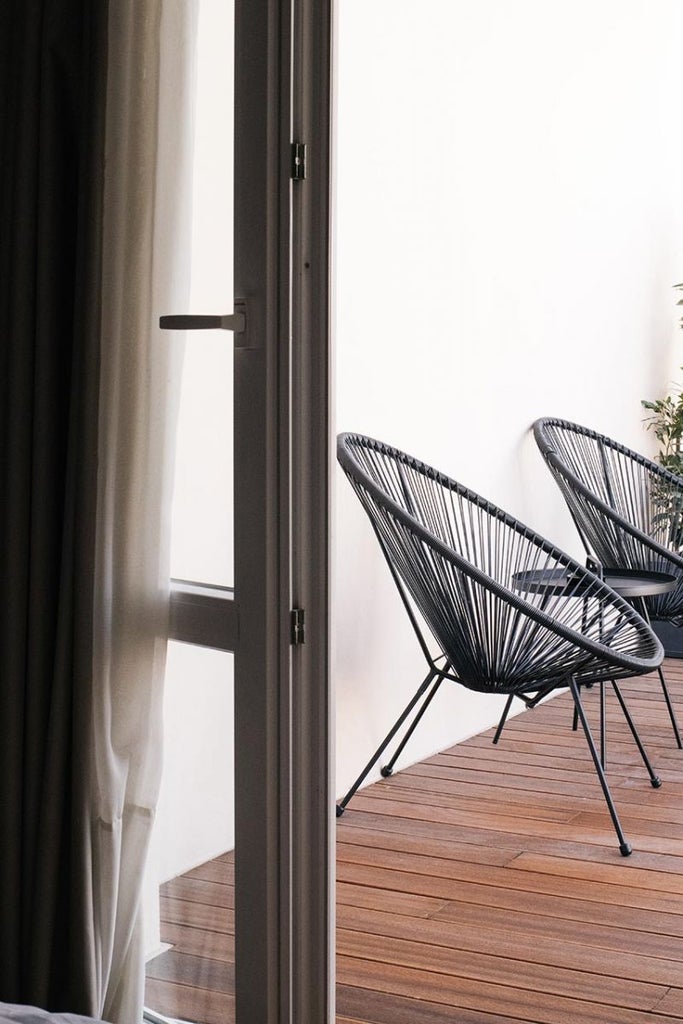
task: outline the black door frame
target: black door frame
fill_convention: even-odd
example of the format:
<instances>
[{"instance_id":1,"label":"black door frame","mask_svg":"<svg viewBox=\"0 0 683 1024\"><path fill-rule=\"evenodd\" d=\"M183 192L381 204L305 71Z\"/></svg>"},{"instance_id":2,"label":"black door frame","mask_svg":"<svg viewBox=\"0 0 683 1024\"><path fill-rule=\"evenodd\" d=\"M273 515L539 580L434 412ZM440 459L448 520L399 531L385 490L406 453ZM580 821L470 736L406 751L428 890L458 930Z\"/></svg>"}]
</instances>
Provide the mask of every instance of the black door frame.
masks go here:
<instances>
[{"instance_id":1,"label":"black door frame","mask_svg":"<svg viewBox=\"0 0 683 1024\"><path fill-rule=\"evenodd\" d=\"M322 1024L334 1020L333 926L334 804L331 782L331 714L329 653L330 362L330 164L331 0L235 0L235 310L244 316L235 335L234 378L235 589L173 580L171 603L171 638L235 652L235 864L236 1024Z\"/></svg>"},{"instance_id":2,"label":"black door frame","mask_svg":"<svg viewBox=\"0 0 683 1024\"><path fill-rule=\"evenodd\" d=\"M238 1024L320 1024L333 1019L332 940L334 834L329 683L329 176L331 4L326 0L236 0L235 45L235 296L246 303L246 333L235 349L235 586L238 636L235 653L236 833L236 1014ZM305 179L293 180L292 143L306 144ZM305 611L305 643L292 627L292 609Z\"/></svg>"}]
</instances>

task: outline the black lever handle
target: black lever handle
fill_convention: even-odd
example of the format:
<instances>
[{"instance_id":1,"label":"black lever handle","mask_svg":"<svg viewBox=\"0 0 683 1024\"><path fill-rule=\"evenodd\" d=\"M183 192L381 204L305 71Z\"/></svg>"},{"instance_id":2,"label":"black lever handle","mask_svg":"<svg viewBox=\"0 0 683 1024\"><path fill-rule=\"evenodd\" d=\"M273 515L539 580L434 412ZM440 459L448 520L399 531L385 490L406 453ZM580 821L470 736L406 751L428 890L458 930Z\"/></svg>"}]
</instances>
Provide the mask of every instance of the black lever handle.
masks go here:
<instances>
[{"instance_id":1,"label":"black lever handle","mask_svg":"<svg viewBox=\"0 0 683 1024\"><path fill-rule=\"evenodd\" d=\"M237 334L245 331L246 319L244 313L239 312L226 315L168 315L160 317L159 323L160 329L173 330L197 330L220 329L232 331Z\"/></svg>"}]
</instances>

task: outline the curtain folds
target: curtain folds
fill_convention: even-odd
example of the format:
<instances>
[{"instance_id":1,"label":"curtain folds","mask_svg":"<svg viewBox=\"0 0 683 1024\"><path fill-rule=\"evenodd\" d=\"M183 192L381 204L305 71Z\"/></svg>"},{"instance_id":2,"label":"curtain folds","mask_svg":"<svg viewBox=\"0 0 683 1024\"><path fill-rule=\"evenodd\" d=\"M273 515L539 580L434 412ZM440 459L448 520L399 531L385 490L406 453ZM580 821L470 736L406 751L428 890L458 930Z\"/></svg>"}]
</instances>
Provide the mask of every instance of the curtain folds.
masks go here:
<instances>
[{"instance_id":1,"label":"curtain folds","mask_svg":"<svg viewBox=\"0 0 683 1024\"><path fill-rule=\"evenodd\" d=\"M94 618L94 676L101 699L93 701L92 796L93 909L99 990L105 994L99 1011L108 1021L131 1021L140 1013L143 981L141 885L160 782L162 742L162 691L166 649L169 584L170 509L182 342L178 335L161 333L157 325L160 312L189 307L193 58L197 4L172 0L119 0L110 6L108 99L104 209L98 502Z\"/></svg>"},{"instance_id":2,"label":"curtain folds","mask_svg":"<svg viewBox=\"0 0 683 1024\"><path fill-rule=\"evenodd\" d=\"M0 7L0 223L0 579L0 817L0 1000L67 1006L85 1013L96 1003L88 906L89 858L86 837L88 802L83 737L88 734L90 715L99 378L99 344L104 121L106 82L107 4L91 5L73 0L32 3L10 0Z\"/></svg>"},{"instance_id":3,"label":"curtain folds","mask_svg":"<svg viewBox=\"0 0 683 1024\"><path fill-rule=\"evenodd\" d=\"M196 0L113 0L90 4L83 0L6 0L0 8L0 402L0 809L0 999L104 1017L121 1024L140 1019L143 975L139 892L159 784L161 740L161 693L168 600L168 512L172 474L173 434L181 352L177 338L163 338L155 325L159 313L187 307L189 237L189 155L191 147L192 60Z\"/></svg>"}]
</instances>

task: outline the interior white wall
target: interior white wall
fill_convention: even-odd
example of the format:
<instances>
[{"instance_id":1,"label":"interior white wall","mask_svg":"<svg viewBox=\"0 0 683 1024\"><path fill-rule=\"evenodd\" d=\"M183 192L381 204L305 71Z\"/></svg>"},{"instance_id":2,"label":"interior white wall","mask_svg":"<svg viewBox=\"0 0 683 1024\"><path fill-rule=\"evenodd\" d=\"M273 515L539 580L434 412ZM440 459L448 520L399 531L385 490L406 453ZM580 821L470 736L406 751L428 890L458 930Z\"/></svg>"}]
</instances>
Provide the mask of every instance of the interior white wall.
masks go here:
<instances>
[{"instance_id":1,"label":"interior white wall","mask_svg":"<svg viewBox=\"0 0 683 1024\"><path fill-rule=\"evenodd\" d=\"M683 360L672 285L683 278L683 138L679 129L683 74L683 6L676 0L477 0L340 0L338 48L336 264L336 427L378 437L438 467L498 503L576 555L582 552L564 505L527 432L534 418L556 414L602 430L638 450L654 452L652 437L643 431L640 398L661 396ZM425 674L424 663L361 506L339 472L334 530L333 673L337 697L337 792L343 793ZM453 687L441 693L408 748L403 763L415 761L495 723L501 707L496 701Z\"/></svg>"}]
</instances>

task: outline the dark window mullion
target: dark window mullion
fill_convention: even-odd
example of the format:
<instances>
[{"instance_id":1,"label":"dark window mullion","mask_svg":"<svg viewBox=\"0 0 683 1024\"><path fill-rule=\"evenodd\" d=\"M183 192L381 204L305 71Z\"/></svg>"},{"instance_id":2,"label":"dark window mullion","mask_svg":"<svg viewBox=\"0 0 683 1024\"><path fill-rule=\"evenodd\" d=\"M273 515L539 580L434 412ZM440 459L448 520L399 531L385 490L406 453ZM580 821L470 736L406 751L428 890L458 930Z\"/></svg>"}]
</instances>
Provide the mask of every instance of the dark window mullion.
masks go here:
<instances>
[{"instance_id":1,"label":"dark window mullion","mask_svg":"<svg viewBox=\"0 0 683 1024\"><path fill-rule=\"evenodd\" d=\"M180 580L171 580L169 636L170 640L231 652L236 649L238 634L238 609L234 597L234 590L230 588Z\"/></svg>"}]
</instances>

